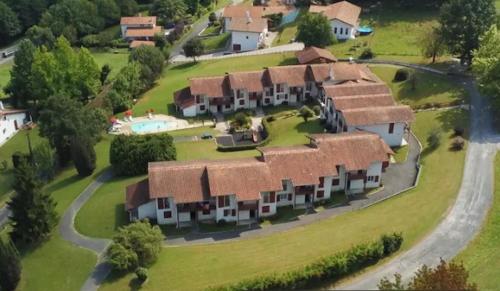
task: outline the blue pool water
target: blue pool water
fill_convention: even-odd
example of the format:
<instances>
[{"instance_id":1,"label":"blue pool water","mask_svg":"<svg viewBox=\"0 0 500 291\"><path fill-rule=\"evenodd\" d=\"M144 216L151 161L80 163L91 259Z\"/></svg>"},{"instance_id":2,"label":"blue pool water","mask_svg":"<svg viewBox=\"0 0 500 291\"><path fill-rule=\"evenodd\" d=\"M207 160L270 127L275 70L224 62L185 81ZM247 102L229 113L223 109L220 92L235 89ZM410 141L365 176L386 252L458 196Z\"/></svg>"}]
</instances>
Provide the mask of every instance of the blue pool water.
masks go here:
<instances>
[{"instance_id":1,"label":"blue pool water","mask_svg":"<svg viewBox=\"0 0 500 291\"><path fill-rule=\"evenodd\" d=\"M137 122L131 125L131 128L134 133L152 133L165 131L173 129L177 128L176 127L176 122L174 121L156 121L153 120L149 121L145 121Z\"/></svg>"},{"instance_id":2,"label":"blue pool water","mask_svg":"<svg viewBox=\"0 0 500 291\"><path fill-rule=\"evenodd\" d=\"M373 29L371 27L367 26L363 26L358 28L358 32L363 35L365 34L369 34L373 32Z\"/></svg>"}]
</instances>

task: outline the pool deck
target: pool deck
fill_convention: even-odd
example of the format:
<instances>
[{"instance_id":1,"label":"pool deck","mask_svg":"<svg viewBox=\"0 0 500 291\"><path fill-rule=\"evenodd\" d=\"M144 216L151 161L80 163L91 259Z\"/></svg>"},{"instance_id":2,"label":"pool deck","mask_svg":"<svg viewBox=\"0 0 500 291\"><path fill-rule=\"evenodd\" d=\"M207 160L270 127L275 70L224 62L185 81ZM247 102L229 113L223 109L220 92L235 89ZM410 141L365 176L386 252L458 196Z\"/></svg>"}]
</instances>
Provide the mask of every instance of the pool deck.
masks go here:
<instances>
[{"instance_id":1,"label":"pool deck","mask_svg":"<svg viewBox=\"0 0 500 291\"><path fill-rule=\"evenodd\" d=\"M123 134L127 135L134 134L140 134L138 135L146 134L150 134L164 132L179 130L184 129L200 127L205 126L212 126L214 125L212 121L198 122L194 123L190 123L186 120L177 118L173 116L171 116L160 114L153 114L151 118L147 116L137 117L133 117L131 121L124 120L120 120L122 127L115 131L109 131L109 134L113 134L118 135ZM144 122L146 121L159 121L176 122L176 126L164 130L156 131L151 131L138 133L132 131L132 125L140 122Z\"/></svg>"}]
</instances>

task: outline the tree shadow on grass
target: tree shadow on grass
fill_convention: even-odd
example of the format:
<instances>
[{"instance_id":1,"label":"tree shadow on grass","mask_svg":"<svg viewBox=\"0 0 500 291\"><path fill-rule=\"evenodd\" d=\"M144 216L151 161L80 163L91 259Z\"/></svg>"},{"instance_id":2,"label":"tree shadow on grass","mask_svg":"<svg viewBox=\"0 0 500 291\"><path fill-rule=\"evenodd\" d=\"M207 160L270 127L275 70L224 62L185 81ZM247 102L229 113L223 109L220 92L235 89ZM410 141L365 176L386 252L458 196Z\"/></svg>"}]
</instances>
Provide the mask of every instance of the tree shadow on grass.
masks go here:
<instances>
[{"instance_id":1,"label":"tree shadow on grass","mask_svg":"<svg viewBox=\"0 0 500 291\"><path fill-rule=\"evenodd\" d=\"M129 220L126 212L124 203L120 203L116 205L115 206L115 224L114 229L117 230L121 227L124 226L129 223Z\"/></svg>"},{"instance_id":2,"label":"tree shadow on grass","mask_svg":"<svg viewBox=\"0 0 500 291\"><path fill-rule=\"evenodd\" d=\"M434 74L418 72L413 72L416 77L416 83L414 88L410 80L400 83L401 88L398 94L398 100L416 102L440 94L449 93L449 98L451 100L447 103L456 103L461 101L466 96L464 88L447 77L434 75ZM431 99L427 103L443 103ZM392 84L397 86L399 83L392 82Z\"/></svg>"},{"instance_id":3,"label":"tree shadow on grass","mask_svg":"<svg viewBox=\"0 0 500 291\"><path fill-rule=\"evenodd\" d=\"M190 62L184 63L177 65L175 65L168 69L171 71L182 70L184 70L189 69L199 64L199 62L195 62L194 61Z\"/></svg>"},{"instance_id":4,"label":"tree shadow on grass","mask_svg":"<svg viewBox=\"0 0 500 291\"><path fill-rule=\"evenodd\" d=\"M313 120L309 120L306 122L302 122L298 124L294 127L299 133L311 134L324 133L324 127L320 124L320 120L319 119L315 119Z\"/></svg>"},{"instance_id":5,"label":"tree shadow on grass","mask_svg":"<svg viewBox=\"0 0 500 291\"><path fill-rule=\"evenodd\" d=\"M440 121L442 130L446 132L451 131L455 128L460 128L464 129L463 138L467 140L469 137L468 132L469 124L469 120L468 111L460 109L453 110L441 110L436 118Z\"/></svg>"}]
</instances>

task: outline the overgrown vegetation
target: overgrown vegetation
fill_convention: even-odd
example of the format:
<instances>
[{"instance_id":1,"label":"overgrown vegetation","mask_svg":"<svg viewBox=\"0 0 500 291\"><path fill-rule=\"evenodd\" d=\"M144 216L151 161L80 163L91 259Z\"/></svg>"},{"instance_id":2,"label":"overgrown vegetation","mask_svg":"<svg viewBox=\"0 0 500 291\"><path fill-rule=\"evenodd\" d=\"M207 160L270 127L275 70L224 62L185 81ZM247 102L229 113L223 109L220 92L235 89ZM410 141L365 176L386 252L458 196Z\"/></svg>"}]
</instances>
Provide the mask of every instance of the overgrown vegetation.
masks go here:
<instances>
[{"instance_id":1,"label":"overgrown vegetation","mask_svg":"<svg viewBox=\"0 0 500 291\"><path fill-rule=\"evenodd\" d=\"M303 42L306 47L310 46L314 46L323 48L332 44L336 41L336 39L332 32L329 20L328 21L327 17L319 13L311 14L313 13L306 13L301 19L298 26L297 40Z\"/></svg>"}]
</instances>

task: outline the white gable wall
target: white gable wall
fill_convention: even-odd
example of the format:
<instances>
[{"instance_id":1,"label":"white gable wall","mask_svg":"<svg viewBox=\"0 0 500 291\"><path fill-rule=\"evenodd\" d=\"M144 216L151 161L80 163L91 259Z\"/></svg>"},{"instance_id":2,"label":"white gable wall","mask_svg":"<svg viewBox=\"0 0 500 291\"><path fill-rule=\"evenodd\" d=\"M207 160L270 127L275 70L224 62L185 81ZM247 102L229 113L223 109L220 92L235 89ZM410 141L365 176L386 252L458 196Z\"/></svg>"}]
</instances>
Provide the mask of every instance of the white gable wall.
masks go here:
<instances>
[{"instance_id":1,"label":"white gable wall","mask_svg":"<svg viewBox=\"0 0 500 291\"><path fill-rule=\"evenodd\" d=\"M26 113L21 113L11 114L0 116L0 145L1 145L15 134L21 127L24 123L26 117ZM16 123L18 128L17 130L16 128Z\"/></svg>"},{"instance_id":2,"label":"white gable wall","mask_svg":"<svg viewBox=\"0 0 500 291\"><path fill-rule=\"evenodd\" d=\"M336 19L330 21L330 23L332 30L333 34L335 35L337 39L341 40L348 39L354 39L356 34L356 27L353 27L353 26L341 21L340 21Z\"/></svg>"},{"instance_id":3,"label":"white gable wall","mask_svg":"<svg viewBox=\"0 0 500 291\"><path fill-rule=\"evenodd\" d=\"M268 30L264 30L264 31L260 33L252 32L248 32L232 31L231 34L231 50L233 49L233 45L238 44L242 47L240 51L247 51L256 50L259 48L259 44L264 41L265 34Z\"/></svg>"},{"instance_id":4,"label":"white gable wall","mask_svg":"<svg viewBox=\"0 0 500 291\"><path fill-rule=\"evenodd\" d=\"M390 147L399 146L403 143L403 139L405 131L406 123L395 123L394 128L392 133L389 133L389 123L386 124L382 124L362 126L348 126L348 132L350 132L358 130L362 130L375 133L379 135Z\"/></svg>"}]
</instances>

